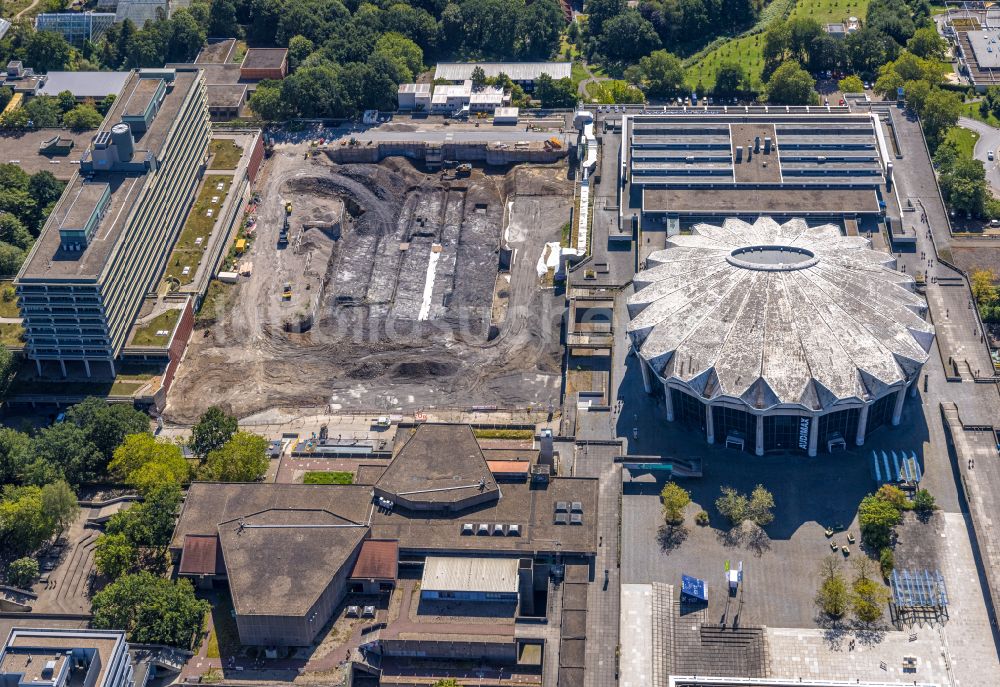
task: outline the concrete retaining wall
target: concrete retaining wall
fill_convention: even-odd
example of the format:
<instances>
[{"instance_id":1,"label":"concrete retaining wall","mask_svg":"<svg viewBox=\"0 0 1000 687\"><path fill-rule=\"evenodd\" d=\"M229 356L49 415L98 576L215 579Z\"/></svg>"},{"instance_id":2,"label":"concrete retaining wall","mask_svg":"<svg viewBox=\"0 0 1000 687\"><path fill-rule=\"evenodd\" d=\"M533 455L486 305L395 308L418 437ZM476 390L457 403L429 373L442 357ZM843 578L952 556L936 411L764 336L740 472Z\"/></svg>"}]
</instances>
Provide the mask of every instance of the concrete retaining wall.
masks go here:
<instances>
[{"instance_id":1,"label":"concrete retaining wall","mask_svg":"<svg viewBox=\"0 0 1000 687\"><path fill-rule=\"evenodd\" d=\"M566 147L559 149L546 149L542 143L532 143L526 146L518 146L511 144L481 143L449 143L443 144L419 142L399 142L394 141L329 148L326 152L331 160L338 163L375 163L387 157L400 156L419 161L423 161L429 157L431 162L443 160L453 160L461 162L484 162L489 165L503 165L525 162L530 162L543 164L555 162L566 156L568 152Z\"/></svg>"}]
</instances>

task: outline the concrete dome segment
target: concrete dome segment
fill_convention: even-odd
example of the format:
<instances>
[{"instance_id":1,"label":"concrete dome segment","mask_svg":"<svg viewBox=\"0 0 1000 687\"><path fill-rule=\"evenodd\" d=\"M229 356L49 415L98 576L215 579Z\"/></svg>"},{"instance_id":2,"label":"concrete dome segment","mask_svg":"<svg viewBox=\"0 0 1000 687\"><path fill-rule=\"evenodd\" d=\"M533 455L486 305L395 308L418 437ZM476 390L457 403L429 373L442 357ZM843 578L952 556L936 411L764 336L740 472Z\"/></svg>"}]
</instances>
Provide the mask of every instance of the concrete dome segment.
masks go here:
<instances>
[{"instance_id":1,"label":"concrete dome segment","mask_svg":"<svg viewBox=\"0 0 1000 687\"><path fill-rule=\"evenodd\" d=\"M690 235L671 236L666 249L652 253L634 281L636 292L627 302L632 319L628 329L635 348L660 379L677 381L704 400L722 397L739 400L755 410L794 405L818 412L850 398L865 402L907 384L926 361L934 336L933 327L923 319L927 304L914 291L913 279L896 271L893 257L872 249L867 238L843 235L835 225L809 226L801 219L779 224L766 216L752 224L731 218L721 226L697 224Z\"/></svg>"}]
</instances>

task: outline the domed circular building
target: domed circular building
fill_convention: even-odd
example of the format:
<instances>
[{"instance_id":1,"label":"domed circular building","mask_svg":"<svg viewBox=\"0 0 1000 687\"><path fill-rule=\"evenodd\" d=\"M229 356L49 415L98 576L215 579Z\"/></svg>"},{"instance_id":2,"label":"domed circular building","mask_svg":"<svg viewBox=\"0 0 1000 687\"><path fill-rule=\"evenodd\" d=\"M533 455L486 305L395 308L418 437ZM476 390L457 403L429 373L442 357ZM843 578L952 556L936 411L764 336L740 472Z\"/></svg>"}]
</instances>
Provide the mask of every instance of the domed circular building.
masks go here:
<instances>
[{"instance_id":1,"label":"domed circular building","mask_svg":"<svg viewBox=\"0 0 1000 687\"><path fill-rule=\"evenodd\" d=\"M933 327L925 320L926 306L908 275L896 271L893 256L871 249L867 238L842 235L836 225L809 226L801 219L780 224L764 216L752 224L731 218L721 226L698 224L690 234L670 237L667 249L654 252L634 279L635 294L627 301L631 320L628 331L640 361L646 391L652 393L658 383L664 390L667 418L704 433L709 443L720 442L762 455L771 451L802 451L810 455L850 444L862 445L867 435L885 424L898 424L907 387L914 383L933 343Z\"/></svg>"}]
</instances>

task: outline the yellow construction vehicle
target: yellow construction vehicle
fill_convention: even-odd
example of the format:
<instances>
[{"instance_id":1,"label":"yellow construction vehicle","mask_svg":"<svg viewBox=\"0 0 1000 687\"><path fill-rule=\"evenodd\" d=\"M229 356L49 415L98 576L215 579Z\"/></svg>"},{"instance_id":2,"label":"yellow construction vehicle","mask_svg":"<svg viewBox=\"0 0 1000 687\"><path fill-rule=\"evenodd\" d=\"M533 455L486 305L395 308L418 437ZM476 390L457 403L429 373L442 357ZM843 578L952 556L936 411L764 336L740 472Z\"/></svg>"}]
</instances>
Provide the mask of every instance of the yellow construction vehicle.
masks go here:
<instances>
[{"instance_id":1,"label":"yellow construction vehicle","mask_svg":"<svg viewBox=\"0 0 1000 687\"><path fill-rule=\"evenodd\" d=\"M286 202L285 205L285 209L286 215L291 215L292 213L292 203L290 202Z\"/></svg>"},{"instance_id":2,"label":"yellow construction vehicle","mask_svg":"<svg viewBox=\"0 0 1000 687\"><path fill-rule=\"evenodd\" d=\"M547 140L551 146L556 149L562 149L562 144L561 140L557 137L554 136Z\"/></svg>"}]
</instances>

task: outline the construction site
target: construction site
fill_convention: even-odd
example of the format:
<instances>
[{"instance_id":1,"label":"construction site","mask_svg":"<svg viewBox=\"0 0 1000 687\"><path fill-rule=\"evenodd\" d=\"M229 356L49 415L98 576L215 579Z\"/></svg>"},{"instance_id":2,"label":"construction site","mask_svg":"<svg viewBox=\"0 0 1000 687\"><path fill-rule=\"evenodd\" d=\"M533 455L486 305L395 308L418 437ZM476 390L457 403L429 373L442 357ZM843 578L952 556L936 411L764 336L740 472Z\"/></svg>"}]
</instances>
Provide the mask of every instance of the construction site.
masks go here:
<instances>
[{"instance_id":1,"label":"construction site","mask_svg":"<svg viewBox=\"0 0 1000 687\"><path fill-rule=\"evenodd\" d=\"M551 164L493 167L445 162L438 170L396 156L374 163L337 163L338 150L324 151L301 143L280 145L260 173L256 236L242 255L236 284L214 283L202 307L191 344L168 397L165 417L176 422L192 422L210 404L220 404L239 417L268 408L329 406L332 410L372 409L399 410L471 406L546 407L558 403L560 391L560 322L564 302L536 266L547 244L560 241L562 227L571 219L572 187L565 160Z\"/></svg>"}]
</instances>

